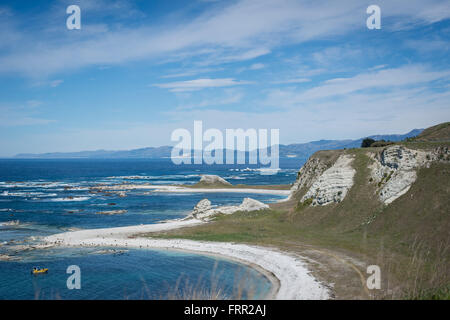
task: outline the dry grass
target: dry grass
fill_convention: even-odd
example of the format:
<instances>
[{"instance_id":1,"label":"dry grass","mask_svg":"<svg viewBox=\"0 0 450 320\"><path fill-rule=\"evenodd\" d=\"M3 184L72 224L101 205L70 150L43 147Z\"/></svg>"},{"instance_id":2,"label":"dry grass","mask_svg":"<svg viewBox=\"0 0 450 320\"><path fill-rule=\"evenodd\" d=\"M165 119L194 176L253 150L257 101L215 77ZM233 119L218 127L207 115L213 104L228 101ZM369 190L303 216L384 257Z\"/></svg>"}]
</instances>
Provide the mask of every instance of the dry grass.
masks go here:
<instances>
[{"instance_id":1,"label":"dry grass","mask_svg":"<svg viewBox=\"0 0 450 320\"><path fill-rule=\"evenodd\" d=\"M428 142L433 141L440 141L438 142L446 141L450 141L450 122L445 122L432 127L426 129L415 138L411 140L416 141L424 141Z\"/></svg>"},{"instance_id":2,"label":"dry grass","mask_svg":"<svg viewBox=\"0 0 450 320\"><path fill-rule=\"evenodd\" d=\"M450 243L450 239L441 243L433 253L425 242L417 238L414 242L408 246L408 250L410 254L406 257L392 252L387 252L378 257L377 262L385 272L384 275L384 285L387 290L378 293L374 298L381 299L450 299L450 276L449 271ZM392 279L392 275L396 275L396 279Z\"/></svg>"}]
</instances>

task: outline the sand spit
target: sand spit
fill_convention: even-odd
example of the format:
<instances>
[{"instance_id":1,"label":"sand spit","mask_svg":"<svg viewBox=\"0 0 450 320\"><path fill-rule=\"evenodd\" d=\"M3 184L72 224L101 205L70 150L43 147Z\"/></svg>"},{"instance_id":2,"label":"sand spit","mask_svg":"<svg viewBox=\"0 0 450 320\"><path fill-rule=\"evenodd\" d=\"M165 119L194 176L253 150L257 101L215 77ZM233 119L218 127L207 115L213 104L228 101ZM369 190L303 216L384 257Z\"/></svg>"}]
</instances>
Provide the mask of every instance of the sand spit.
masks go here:
<instances>
[{"instance_id":1,"label":"sand spit","mask_svg":"<svg viewBox=\"0 0 450 320\"><path fill-rule=\"evenodd\" d=\"M262 194L267 194L285 196L289 196L290 190L257 189L249 188L193 188L178 186L157 185L143 184L119 184L121 185L104 186L100 186L92 187L91 190L106 191L129 190L151 190L154 192L181 193L239 193Z\"/></svg>"}]
</instances>

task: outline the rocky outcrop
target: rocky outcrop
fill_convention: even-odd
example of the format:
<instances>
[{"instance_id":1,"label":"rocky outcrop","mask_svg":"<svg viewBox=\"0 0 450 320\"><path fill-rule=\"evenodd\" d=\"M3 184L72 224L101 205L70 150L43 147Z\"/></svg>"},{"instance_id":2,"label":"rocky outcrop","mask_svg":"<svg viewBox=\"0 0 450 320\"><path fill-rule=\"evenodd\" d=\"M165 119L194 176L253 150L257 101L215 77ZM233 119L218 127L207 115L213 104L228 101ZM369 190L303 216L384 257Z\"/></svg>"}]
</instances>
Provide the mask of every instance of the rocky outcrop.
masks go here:
<instances>
[{"instance_id":1,"label":"rocky outcrop","mask_svg":"<svg viewBox=\"0 0 450 320\"><path fill-rule=\"evenodd\" d=\"M198 185L206 186L210 185L211 186L231 186L232 184L227 181L219 176L215 175L202 175Z\"/></svg>"},{"instance_id":2,"label":"rocky outcrop","mask_svg":"<svg viewBox=\"0 0 450 320\"><path fill-rule=\"evenodd\" d=\"M429 152L409 149L399 145L395 145L385 149L380 153L374 154L370 154L374 161L371 166L371 180L377 184L377 193L381 201L386 204L389 204L407 192L415 181L417 177L416 170L423 166L429 166L431 162L439 158L439 151Z\"/></svg>"},{"instance_id":3,"label":"rocky outcrop","mask_svg":"<svg viewBox=\"0 0 450 320\"><path fill-rule=\"evenodd\" d=\"M353 178L356 172L354 168L351 165L353 157L349 155L341 155L333 165L321 174L317 175L308 191L301 199L302 202L309 201L311 205L324 205L341 202L345 197L350 189L353 185Z\"/></svg>"},{"instance_id":4,"label":"rocky outcrop","mask_svg":"<svg viewBox=\"0 0 450 320\"><path fill-rule=\"evenodd\" d=\"M207 220L213 216L217 214L232 214L239 211L246 212L263 210L269 208L268 205L254 199L248 198L244 198L243 202L238 206L231 206L213 207L208 199L204 199L200 201L194 208L192 212L187 218L195 218L201 220Z\"/></svg>"},{"instance_id":5,"label":"rocky outcrop","mask_svg":"<svg viewBox=\"0 0 450 320\"><path fill-rule=\"evenodd\" d=\"M296 193L303 188L310 188L311 186L317 178L319 176L327 169L327 165L319 158L310 158L305 164L299 171L297 175L297 178L290 190L291 192L288 200L293 198Z\"/></svg>"},{"instance_id":6,"label":"rocky outcrop","mask_svg":"<svg viewBox=\"0 0 450 320\"><path fill-rule=\"evenodd\" d=\"M356 172L352 166L352 162L355 155L351 155L352 151L322 151L312 156L299 171L297 178L291 189L291 193L288 200L295 197L303 205L325 205L343 201L353 184L353 179ZM367 155L372 158L373 162L369 167L370 171L369 183L374 183L377 196L383 204L389 204L407 192L417 178L417 169L421 167L429 167L432 162L450 162L450 154L447 146L441 146L429 151L410 149L402 145L395 144L387 147L378 152L367 151Z\"/></svg>"},{"instance_id":7,"label":"rocky outcrop","mask_svg":"<svg viewBox=\"0 0 450 320\"><path fill-rule=\"evenodd\" d=\"M243 202L242 203L239 207L239 210L242 211L248 212L253 211L257 211L265 209L269 209L269 206L257 200L250 198L244 198Z\"/></svg>"},{"instance_id":8,"label":"rocky outcrop","mask_svg":"<svg viewBox=\"0 0 450 320\"><path fill-rule=\"evenodd\" d=\"M207 199L202 199L204 200L199 201L192 211L190 216L191 216L197 219L203 219L211 215L210 211L212 210L211 202Z\"/></svg>"},{"instance_id":9,"label":"rocky outcrop","mask_svg":"<svg viewBox=\"0 0 450 320\"><path fill-rule=\"evenodd\" d=\"M109 211L102 211L96 212L96 214L105 215L114 215L123 214L127 212L127 210L111 210Z\"/></svg>"},{"instance_id":10,"label":"rocky outcrop","mask_svg":"<svg viewBox=\"0 0 450 320\"><path fill-rule=\"evenodd\" d=\"M19 260L19 257L17 257L5 254L0 254L0 261L8 261Z\"/></svg>"},{"instance_id":11,"label":"rocky outcrop","mask_svg":"<svg viewBox=\"0 0 450 320\"><path fill-rule=\"evenodd\" d=\"M1 223L0 222L0 226L17 226L21 223L20 222L19 220L11 220L13 221L9 221Z\"/></svg>"}]
</instances>

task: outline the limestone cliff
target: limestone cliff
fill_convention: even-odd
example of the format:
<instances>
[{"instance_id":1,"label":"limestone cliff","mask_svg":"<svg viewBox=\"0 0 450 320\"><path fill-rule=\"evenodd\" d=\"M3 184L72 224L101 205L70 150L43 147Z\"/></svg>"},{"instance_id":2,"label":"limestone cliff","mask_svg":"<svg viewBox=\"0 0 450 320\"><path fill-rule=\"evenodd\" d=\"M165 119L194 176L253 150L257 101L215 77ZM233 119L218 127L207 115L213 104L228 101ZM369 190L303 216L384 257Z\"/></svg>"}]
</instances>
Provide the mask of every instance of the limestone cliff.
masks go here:
<instances>
[{"instance_id":1,"label":"limestone cliff","mask_svg":"<svg viewBox=\"0 0 450 320\"><path fill-rule=\"evenodd\" d=\"M314 181L308 191L302 198L303 203L308 199L312 199L312 205L326 205L333 202L341 202L345 197L350 189L353 185L353 178L356 172L351 165L354 156L348 155L341 155L331 167L326 170L316 179Z\"/></svg>"},{"instance_id":2,"label":"limestone cliff","mask_svg":"<svg viewBox=\"0 0 450 320\"><path fill-rule=\"evenodd\" d=\"M312 156L298 172L297 178L292 187L289 199L295 199L308 206L326 205L343 201L354 184L354 178L356 171L353 165L356 150L340 150L336 151L322 151ZM367 182L375 184L375 195L383 204L390 204L408 191L417 178L417 170L422 167L429 167L433 161L449 161L449 152L448 147L438 147L432 150L414 150L398 144L382 148L358 149L371 159L371 163L369 167L370 175Z\"/></svg>"},{"instance_id":3,"label":"limestone cliff","mask_svg":"<svg viewBox=\"0 0 450 320\"><path fill-rule=\"evenodd\" d=\"M424 166L429 167L433 161L439 161L443 154L448 155L448 148L438 148L432 151L413 150L399 145L394 145L385 149L378 153L369 153L370 157L374 160L371 166L371 180L377 184L377 193L380 200L385 204L389 204L404 194L407 193L411 186L417 179L417 169Z\"/></svg>"}]
</instances>

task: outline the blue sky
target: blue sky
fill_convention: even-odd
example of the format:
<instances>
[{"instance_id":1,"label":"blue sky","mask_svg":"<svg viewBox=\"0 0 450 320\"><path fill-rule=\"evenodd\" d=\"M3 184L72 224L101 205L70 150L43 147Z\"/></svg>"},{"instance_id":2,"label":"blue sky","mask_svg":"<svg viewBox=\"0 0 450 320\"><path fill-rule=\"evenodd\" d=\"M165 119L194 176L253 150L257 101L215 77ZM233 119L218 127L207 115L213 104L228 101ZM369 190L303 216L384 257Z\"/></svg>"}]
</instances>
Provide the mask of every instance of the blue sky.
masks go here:
<instances>
[{"instance_id":1,"label":"blue sky","mask_svg":"<svg viewBox=\"0 0 450 320\"><path fill-rule=\"evenodd\" d=\"M175 128L193 128L193 120L203 120L204 128L231 128L280 129L280 143L292 143L323 139L357 138L371 134L400 133L450 120L450 53L450 5L448 1L365 1L361 0L329 1L278 0L196 1L78 1L74 0L46 1L1 1L0 11L0 157L23 152L73 151L103 149L114 150L173 144L169 136ZM81 7L81 30L66 30L66 7L75 3ZM375 3L381 7L381 30L369 30L366 26L366 7Z\"/></svg>"}]
</instances>

